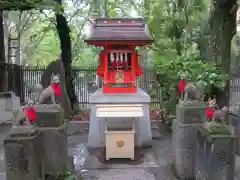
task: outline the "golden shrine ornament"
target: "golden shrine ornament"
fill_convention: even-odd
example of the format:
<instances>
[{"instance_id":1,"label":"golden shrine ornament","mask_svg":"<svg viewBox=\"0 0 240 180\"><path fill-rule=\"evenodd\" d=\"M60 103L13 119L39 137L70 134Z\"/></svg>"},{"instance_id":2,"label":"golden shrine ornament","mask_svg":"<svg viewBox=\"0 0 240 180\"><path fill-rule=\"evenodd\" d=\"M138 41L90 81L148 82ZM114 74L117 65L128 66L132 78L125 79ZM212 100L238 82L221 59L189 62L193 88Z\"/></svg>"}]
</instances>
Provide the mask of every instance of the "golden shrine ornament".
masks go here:
<instances>
[{"instance_id":1,"label":"golden shrine ornament","mask_svg":"<svg viewBox=\"0 0 240 180\"><path fill-rule=\"evenodd\" d=\"M118 140L116 143L118 147L123 147L124 145L124 141L122 140Z\"/></svg>"},{"instance_id":2,"label":"golden shrine ornament","mask_svg":"<svg viewBox=\"0 0 240 180\"><path fill-rule=\"evenodd\" d=\"M116 83L124 83L124 71L117 71L115 77Z\"/></svg>"}]
</instances>

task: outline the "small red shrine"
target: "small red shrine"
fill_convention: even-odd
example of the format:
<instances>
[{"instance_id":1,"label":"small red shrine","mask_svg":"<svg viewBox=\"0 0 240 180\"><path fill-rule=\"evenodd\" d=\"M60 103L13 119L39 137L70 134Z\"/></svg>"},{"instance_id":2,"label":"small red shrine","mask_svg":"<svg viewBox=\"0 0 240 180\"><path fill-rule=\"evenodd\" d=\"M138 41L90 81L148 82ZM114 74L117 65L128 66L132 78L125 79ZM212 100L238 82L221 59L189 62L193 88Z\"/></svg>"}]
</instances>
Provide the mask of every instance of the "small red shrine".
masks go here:
<instances>
[{"instance_id":1,"label":"small red shrine","mask_svg":"<svg viewBox=\"0 0 240 180\"><path fill-rule=\"evenodd\" d=\"M97 75L103 78L104 83L103 90L104 93L135 93L137 90L136 83L136 79L143 74L142 69L138 61L139 56L136 47L150 45L152 42L152 38L150 37L147 25L143 19L138 19L134 18L128 19L112 19L102 18L100 19L96 19L92 25L91 30L89 37L85 40L88 44L103 48L99 55L99 64L97 70Z\"/></svg>"}]
</instances>

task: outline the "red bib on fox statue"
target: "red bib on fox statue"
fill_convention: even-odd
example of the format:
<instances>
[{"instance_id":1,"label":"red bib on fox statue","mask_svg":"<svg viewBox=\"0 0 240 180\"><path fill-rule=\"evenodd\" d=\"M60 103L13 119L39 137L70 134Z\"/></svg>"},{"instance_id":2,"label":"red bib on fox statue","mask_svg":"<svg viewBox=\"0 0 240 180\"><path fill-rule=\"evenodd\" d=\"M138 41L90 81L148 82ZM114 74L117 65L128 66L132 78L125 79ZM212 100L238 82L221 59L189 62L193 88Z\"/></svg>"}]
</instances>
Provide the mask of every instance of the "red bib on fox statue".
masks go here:
<instances>
[{"instance_id":1,"label":"red bib on fox statue","mask_svg":"<svg viewBox=\"0 0 240 180\"><path fill-rule=\"evenodd\" d=\"M209 107L207 107L206 110L206 116L210 119L208 120L212 121L215 111L215 110Z\"/></svg>"},{"instance_id":2,"label":"red bib on fox statue","mask_svg":"<svg viewBox=\"0 0 240 180\"><path fill-rule=\"evenodd\" d=\"M187 81L186 81L182 79L181 79L178 84L178 89L180 93L184 93L184 90L187 84Z\"/></svg>"},{"instance_id":3,"label":"red bib on fox statue","mask_svg":"<svg viewBox=\"0 0 240 180\"><path fill-rule=\"evenodd\" d=\"M53 83L52 82L51 87L57 97L61 96L62 95L62 91L61 86L59 83Z\"/></svg>"},{"instance_id":4,"label":"red bib on fox statue","mask_svg":"<svg viewBox=\"0 0 240 180\"><path fill-rule=\"evenodd\" d=\"M33 122L36 122L36 109L34 108L29 108L31 109L25 108L24 111L25 114L28 119Z\"/></svg>"},{"instance_id":5,"label":"red bib on fox statue","mask_svg":"<svg viewBox=\"0 0 240 180\"><path fill-rule=\"evenodd\" d=\"M207 107L205 112L207 117L211 122L212 120L216 110L218 110L218 106L217 105L215 97L214 99L209 98L211 99L208 100L208 107Z\"/></svg>"}]
</instances>

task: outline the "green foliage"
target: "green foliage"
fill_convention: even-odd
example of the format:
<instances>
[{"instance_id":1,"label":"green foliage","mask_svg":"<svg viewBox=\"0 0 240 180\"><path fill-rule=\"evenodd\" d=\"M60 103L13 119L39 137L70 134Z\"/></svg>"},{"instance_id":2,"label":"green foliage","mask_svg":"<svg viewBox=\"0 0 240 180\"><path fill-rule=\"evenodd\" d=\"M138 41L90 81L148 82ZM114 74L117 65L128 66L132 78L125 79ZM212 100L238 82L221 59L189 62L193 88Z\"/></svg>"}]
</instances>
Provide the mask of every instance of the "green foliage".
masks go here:
<instances>
[{"instance_id":1,"label":"green foliage","mask_svg":"<svg viewBox=\"0 0 240 180\"><path fill-rule=\"evenodd\" d=\"M227 75L220 72L220 71L215 64L207 63L203 63L202 61L195 57L190 58L192 57L177 56L175 60L167 59L163 59L156 62L157 66L157 74L161 77L165 77L168 82L170 81L175 84L175 88L181 74L186 73L191 80L196 82L197 81L203 81L208 90L210 87L216 87L222 89L225 87L225 82L227 78Z\"/></svg>"},{"instance_id":2,"label":"green foliage","mask_svg":"<svg viewBox=\"0 0 240 180\"><path fill-rule=\"evenodd\" d=\"M73 170L69 168L64 169L62 172L61 172L54 174L56 173L52 173L48 174L46 179L50 178L49 179L64 180L82 180L84 179L80 176L81 177L77 177Z\"/></svg>"},{"instance_id":3,"label":"green foliage","mask_svg":"<svg viewBox=\"0 0 240 180\"><path fill-rule=\"evenodd\" d=\"M56 1L52 0L31 0L33 1L25 0L0 0L0 9L5 10L22 10L39 9L58 9L59 7L57 5Z\"/></svg>"},{"instance_id":4,"label":"green foliage","mask_svg":"<svg viewBox=\"0 0 240 180\"><path fill-rule=\"evenodd\" d=\"M212 87L223 89L226 83L227 75L221 72L216 64L203 62L200 56L200 50L199 52L201 33L201 26L208 16L208 9L209 7L207 1L203 0L189 1L162 1L152 0L149 11L149 28L154 39L153 48L157 78L157 82L154 87L150 91L150 95L155 95L157 91L161 93L161 106L169 110L174 109L179 97L178 95L177 84L182 73L186 73L192 81L204 81L206 94L208 93Z\"/></svg>"}]
</instances>

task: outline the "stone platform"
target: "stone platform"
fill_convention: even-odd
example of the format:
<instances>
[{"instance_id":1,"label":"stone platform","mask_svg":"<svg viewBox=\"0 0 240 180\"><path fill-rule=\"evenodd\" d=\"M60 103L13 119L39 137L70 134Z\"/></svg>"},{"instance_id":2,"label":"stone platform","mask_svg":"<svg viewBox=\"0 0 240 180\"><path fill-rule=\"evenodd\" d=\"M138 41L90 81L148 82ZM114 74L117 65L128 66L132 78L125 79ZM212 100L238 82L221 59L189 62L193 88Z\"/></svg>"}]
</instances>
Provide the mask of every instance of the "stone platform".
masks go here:
<instances>
[{"instance_id":1,"label":"stone platform","mask_svg":"<svg viewBox=\"0 0 240 180\"><path fill-rule=\"evenodd\" d=\"M135 161L129 161L111 160L108 162L102 161L101 155L103 151L101 149L98 153L96 150L92 151L88 151L86 145L87 144L88 132L87 128L82 128L82 124L70 124L68 130L68 149L69 155L74 155L74 160L75 166L79 173L83 175L84 180L117 180L121 179L132 180L178 180L172 175L170 167L171 159L172 142L171 135L167 136L157 140L153 140L152 148L142 149L138 156L139 158ZM3 140L10 128L10 124L0 125L0 180L6 180L5 173L3 144ZM235 180L240 180L240 156L236 156L236 161Z\"/></svg>"},{"instance_id":2,"label":"stone platform","mask_svg":"<svg viewBox=\"0 0 240 180\"><path fill-rule=\"evenodd\" d=\"M147 93L140 89L137 90L137 93L127 94L103 94L102 89L98 89L92 96L90 101L91 103L91 110L89 130L88 143L88 148L101 148L105 147L105 137L104 118L98 118L96 115L98 105L119 105L123 104L128 105L142 105L143 113L143 117L139 117L132 120L135 125L136 132L135 137L135 146L142 147L151 146L152 137L150 120L149 113L149 108L150 98ZM128 126L132 118L107 118L108 124L112 124L116 128L120 128Z\"/></svg>"}]
</instances>

